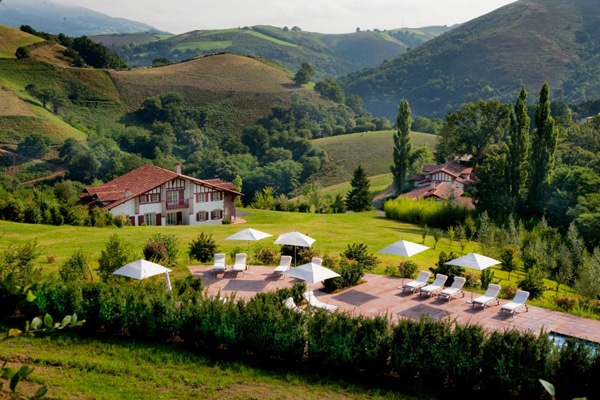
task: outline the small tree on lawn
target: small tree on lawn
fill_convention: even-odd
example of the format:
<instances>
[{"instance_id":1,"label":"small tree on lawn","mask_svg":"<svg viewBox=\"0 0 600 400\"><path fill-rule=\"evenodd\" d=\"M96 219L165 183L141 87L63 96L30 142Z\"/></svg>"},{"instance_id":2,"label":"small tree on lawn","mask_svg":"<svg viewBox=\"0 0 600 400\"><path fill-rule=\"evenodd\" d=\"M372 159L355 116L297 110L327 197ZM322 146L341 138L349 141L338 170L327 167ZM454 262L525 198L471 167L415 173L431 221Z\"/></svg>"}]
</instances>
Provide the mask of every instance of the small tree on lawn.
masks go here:
<instances>
[{"instance_id":1,"label":"small tree on lawn","mask_svg":"<svg viewBox=\"0 0 600 400\"><path fill-rule=\"evenodd\" d=\"M346 205L348 210L358 212L372 209L371 198L369 193L370 187L370 183L364 169L359 165L355 171L351 183L352 189L346 194Z\"/></svg>"},{"instance_id":2,"label":"small tree on lawn","mask_svg":"<svg viewBox=\"0 0 600 400\"><path fill-rule=\"evenodd\" d=\"M212 234L206 234L205 232L201 232L197 239L195 239L189 244L189 248L188 253L190 259L194 259L200 262L204 263L208 262L212 260L217 249L217 245L212 237Z\"/></svg>"},{"instance_id":3,"label":"small tree on lawn","mask_svg":"<svg viewBox=\"0 0 600 400\"><path fill-rule=\"evenodd\" d=\"M519 249L515 246L507 246L501 251L500 258L502 262L501 267L502 270L508 272L508 280L510 280L510 276L511 272L519 268L522 263L518 255Z\"/></svg>"},{"instance_id":4,"label":"small tree on lawn","mask_svg":"<svg viewBox=\"0 0 600 400\"><path fill-rule=\"evenodd\" d=\"M101 255L98 260L99 266L97 272L101 279L106 282L115 270L135 260L136 257L131 244L122 239L119 235L114 234L110 236L105 248L101 251Z\"/></svg>"}]
</instances>

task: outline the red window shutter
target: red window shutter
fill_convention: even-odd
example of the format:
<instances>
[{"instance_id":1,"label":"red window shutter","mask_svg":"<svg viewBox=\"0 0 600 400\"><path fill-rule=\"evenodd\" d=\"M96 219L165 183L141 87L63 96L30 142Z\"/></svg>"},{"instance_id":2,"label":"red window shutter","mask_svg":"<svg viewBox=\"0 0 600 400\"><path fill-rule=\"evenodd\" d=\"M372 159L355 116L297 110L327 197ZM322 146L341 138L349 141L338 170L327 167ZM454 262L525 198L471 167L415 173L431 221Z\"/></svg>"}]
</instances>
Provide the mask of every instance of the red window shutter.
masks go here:
<instances>
[{"instance_id":1,"label":"red window shutter","mask_svg":"<svg viewBox=\"0 0 600 400\"><path fill-rule=\"evenodd\" d=\"M162 214L158 213L156 215L156 224L157 226L161 226L161 215Z\"/></svg>"},{"instance_id":2,"label":"red window shutter","mask_svg":"<svg viewBox=\"0 0 600 400\"><path fill-rule=\"evenodd\" d=\"M196 221L200 221L200 213L198 213L200 212L196 213Z\"/></svg>"},{"instance_id":3,"label":"red window shutter","mask_svg":"<svg viewBox=\"0 0 600 400\"><path fill-rule=\"evenodd\" d=\"M138 218L138 226L140 226L144 224L144 217L143 215L139 215Z\"/></svg>"},{"instance_id":4,"label":"red window shutter","mask_svg":"<svg viewBox=\"0 0 600 400\"><path fill-rule=\"evenodd\" d=\"M131 226L135 226L135 218L134 216L130 216L129 218Z\"/></svg>"}]
</instances>

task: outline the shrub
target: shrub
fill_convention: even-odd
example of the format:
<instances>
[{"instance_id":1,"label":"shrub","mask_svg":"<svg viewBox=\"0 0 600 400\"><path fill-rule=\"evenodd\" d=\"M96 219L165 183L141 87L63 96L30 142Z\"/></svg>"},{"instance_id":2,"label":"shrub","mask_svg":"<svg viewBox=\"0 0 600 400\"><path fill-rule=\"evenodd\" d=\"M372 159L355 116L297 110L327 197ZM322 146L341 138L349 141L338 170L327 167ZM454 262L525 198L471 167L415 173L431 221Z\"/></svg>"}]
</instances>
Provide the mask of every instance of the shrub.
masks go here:
<instances>
[{"instance_id":1,"label":"shrub","mask_svg":"<svg viewBox=\"0 0 600 400\"><path fill-rule=\"evenodd\" d=\"M166 266L173 266L176 264L179 251L179 244L177 238L173 235L164 235L159 233L154 235L150 238L148 243L161 243L166 249L166 258L163 253L163 258L158 260L166 264ZM148 260L152 260L152 258L145 258ZM163 248L160 245L159 248Z\"/></svg>"},{"instance_id":2,"label":"shrub","mask_svg":"<svg viewBox=\"0 0 600 400\"><path fill-rule=\"evenodd\" d=\"M513 299L516 294L516 290L515 286L511 285L507 285L505 286L501 286L499 297L505 299Z\"/></svg>"},{"instance_id":3,"label":"shrub","mask_svg":"<svg viewBox=\"0 0 600 400\"><path fill-rule=\"evenodd\" d=\"M326 292L332 293L341 289L357 285L360 282L364 275L364 267L359 262L342 258L338 272L341 276L322 281Z\"/></svg>"},{"instance_id":4,"label":"shrub","mask_svg":"<svg viewBox=\"0 0 600 400\"><path fill-rule=\"evenodd\" d=\"M519 282L519 287L526 291L530 292L530 298L534 299L542 296L546 288L543 281L544 275L542 271L535 267L533 267L527 271L524 279Z\"/></svg>"},{"instance_id":5,"label":"shrub","mask_svg":"<svg viewBox=\"0 0 600 400\"><path fill-rule=\"evenodd\" d=\"M64 282L81 282L89 279L93 279L89 263L89 256L81 249L79 249L67 260L62 264L59 270L59 275ZM65 312L53 313L56 314L65 314Z\"/></svg>"},{"instance_id":6,"label":"shrub","mask_svg":"<svg viewBox=\"0 0 600 400\"><path fill-rule=\"evenodd\" d=\"M119 268L135 259L135 255L132 246L118 235L114 234L109 237L106 247L101 251L101 255L98 260L99 266L97 272L101 279L106 282L112 274L115 271Z\"/></svg>"},{"instance_id":7,"label":"shrub","mask_svg":"<svg viewBox=\"0 0 600 400\"><path fill-rule=\"evenodd\" d=\"M263 247L256 249L254 254L256 261L264 265L274 265L277 261L279 257L278 253L274 249L267 247Z\"/></svg>"},{"instance_id":8,"label":"shrub","mask_svg":"<svg viewBox=\"0 0 600 400\"><path fill-rule=\"evenodd\" d=\"M398 272L399 272L401 277L412 279L414 279L415 278L419 267L416 263L410 260L406 260L408 261L403 261L399 264L398 268Z\"/></svg>"},{"instance_id":9,"label":"shrub","mask_svg":"<svg viewBox=\"0 0 600 400\"><path fill-rule=\"evenodd\" d=\"M366 245L362 243L354 243L348 245L347 248L342 255L350 260L354 260L361 264L364 269L369 270L373 270L380 262L377 257L371 254L368 254Z\"/></svg>"},{"instance_id":10,"label":"shrub","mask_svg":"<svg viewBox=\"0 0 600 400\"><path fill-rule=\"evenodd\" d=\"M481 272L481 285L483 288L487 288L490 283L492 283L495 274L494 273L491 269L486 269L482 271Z\"/></svg>"},{"instance_id":11,"label":"shrub","mask_svg":"<svg viewBox=\"0 0 600 400\"><path fill-rule=\"evenodd\" d=\"M438 262L436 263L436 267L430 269L433 274L443 274L448 276L448 281L452 282L456 276L464 276L465 272L464 268L459 266L451 265L445 263L458 257L452 252L447 255L443 250L438 257Z\"/></svg>"},{"instance_id":12,"label":"shrub","mask_svg":"<svg viewBox=\"0 0 600 400\"><path fill-rule=\"evenodd\" d=\"M577 303L577 299L573 297L563 296L561 297L557 297L555 301L556 306L560 309L564 310L565 311L570 311L574 308Z\"/></svg>"},{"instance_id":13,"label":"shrub","mask_svg":"<svg viewBox=\"0 0 600 400\"><path fill-rule=\"evenodd\" d=\"M204 232L201 232L197 239L193 240L189 245L188 255L190 259L194 259L200 262L205 263L210 262L213 258L217 250L217 246L216 243L212 237L212 234L209 235Z\"/></svg>"},{"instance_id":14,"label":"shrub","mask_svg":"<svg viewBox=\"0 0 600 400\"><path fill-rule=\"evenodd\" d=\"M168 250L164 243L152 240L149 240L145 245L143 250L143 254L145 259L153 262L160 263L166 262L168 259Z\"/></svg>"}]
</instances>

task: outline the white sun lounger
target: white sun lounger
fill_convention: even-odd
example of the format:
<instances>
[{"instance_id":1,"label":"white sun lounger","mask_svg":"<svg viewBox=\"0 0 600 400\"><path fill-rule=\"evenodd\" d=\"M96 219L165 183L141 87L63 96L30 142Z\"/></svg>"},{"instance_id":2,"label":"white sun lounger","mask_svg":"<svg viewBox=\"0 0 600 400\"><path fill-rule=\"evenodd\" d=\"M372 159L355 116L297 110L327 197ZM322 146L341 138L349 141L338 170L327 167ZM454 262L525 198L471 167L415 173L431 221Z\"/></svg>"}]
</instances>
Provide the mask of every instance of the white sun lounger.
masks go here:
<instances>
[{"instance_id":1,"label":"white sun lounger","mask_svg":"<svg viewBox=\"0 0 600 400\"><path fill-rule=\"evenodd\" d=\"M298 312L303 312L303 310L297 306L292 297L288 297L283 303L285 307Z\"/></svg>"},{"instance_id":2,"label":"white sun lounger","mask_svg":"<svg viewBox=\"0 0 600 400\"><path fill-rule=\"evenodd\" d=\"M412 292L419 288L426 286L429 279L431 275L430 272L426 271L420 271L418 276L416 280L411 281L403 285L398 287L398 289L402 289L403 293L406 289L408 289Z\"/></svg>"},{"instance_id":3,"label":"white sun lounger","mask_svg":"<svg viewBox=\"0 0 600 400\"><path fill-rule=\"evenodd\" d=\"M515 296L512 301L502 306L500 312L505 311L510 313L514 316L515 312L520 308L524 306L526 311L528 311L528 307L525 303L528 298L530 293L527 291L517 290Z\"/></svg>"},{"instance_id":4,"label":"white sun lounger","mask_svg":"<svg viewBox=\"0 0 600 400\"><path fill-rule=\"evenodd\" d=\"M278 267L275 268L273 272L276 274L280 274L283 272L288 271L291 267L291 265L292 257L287 255L282 255L280 259L280 263Z\"/></svg>"},{"instance_id":5,"label":"white sun lounger","mask_svg":"<svg viewBox=\"0 0 600 400\"><path fill-rule=\"evenodd\" d=\"M216 276L219 272L224 274L226 269L225 261L227 256L223 253L216 253L218 254L214 254L214 258L213 271Z\"/></svg>"},{"instance_id":6,"label":"white sun lounger","mask_svg":"<svg viewBox=\"0 0 600 400\"><path fill-rule=\"evenodd\" d=\"M232 271L236 273L242 272L243 273L246 269L246 254L244 253L237 253L235 257L235 261L233 267L232 266Z\"/></svg>"},{"instance_id":7,"label":"white sun lounger","mask_svg":"<svg viewBox=\"0 0 600 400\"><path fill-rule=\"evenodd\" d=\"M472 303L472 308L476 305L481 305L484 309L490 302L496 301L499 305L498 294L500 292L501 286L497 284L489 284L485 294L474 299Z\"/></svg>"},{"instance_id":8,"label":"white sun lounger","mask_svg":"<svg viewBox=\"0 0 600 400\"><path fill-rule=\"evenodd\" d=\"M440 292L444 289L444 285L448 278L448 276L443 274L436 274L436 277L433 283L415 290L419 292L419 297L421 294L425 294L431 297Z\"/></svg>"},{"instance_id":9,"label":"white sun lounger","mask_svg":"<svg viewBox=\"0 0 600 400\"><path fill-rule=\"evenodd\" d=\"M464 293L462 289L467 279L463 277L455 277L451 286L443 290L438 294L438 298L445 298L449 301L455 296L461 293L464 298Z\"/></svg>"},{"instance_id":10,"label":"white sun lounger","mask_svg":"<svg viewBox=\"0 0 600 400\"><path fill-rule=\"evenodd\" d=\"M313 291L303 292L303 298L308 302L311 307L324 309L331 312L335 311L339 308L337 306L321 302L314 296L314 292Z\"/></svg>"}]
</instances>

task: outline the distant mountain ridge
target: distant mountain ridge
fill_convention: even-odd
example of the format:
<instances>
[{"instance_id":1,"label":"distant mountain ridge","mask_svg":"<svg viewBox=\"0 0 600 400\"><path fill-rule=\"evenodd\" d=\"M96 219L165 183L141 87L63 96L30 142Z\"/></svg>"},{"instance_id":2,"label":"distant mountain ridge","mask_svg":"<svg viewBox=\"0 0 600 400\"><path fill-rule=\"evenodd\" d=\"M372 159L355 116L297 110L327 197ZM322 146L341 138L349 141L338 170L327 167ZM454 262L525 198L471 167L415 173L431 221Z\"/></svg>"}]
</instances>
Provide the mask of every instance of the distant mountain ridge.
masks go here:
<instances>
[{"instance_id":1,"label":"distant mountain ridge","mask_svg":"<svg viewBox=\"0 0 600 400\"><path fill-rule=\"evenodd\" d=\"M520 0L464 24L394 59L375 67L353 73L339 80L347 94L356 94L362 96L366 108L374 114L392 118L396 115L398 102L403 98L409 99L413 114L442 117L467 102L493 99L511 103L515 101L521 85L525 84L531 94L537 92L545 81L549 83L554 98L570 103L600 96L600 3L596 0Z\"/></svg>"},{"instance_id":2,"label":"distant mountain ridge","mask_svg":"<svg viewBox=\"0 0 600 400\"><path fill-rule=\"evenodd\" d=\"M39 31L55 34L62 33L69 36L84 36L114 33L159 32L156 28L150 25L122 18L114 18L102 13L94 11L84 7L73 7L56 4L46 0L5 0L0 3L0 25L18 28L22 25L28 25Z\"/></svg>"}]
</instances>

